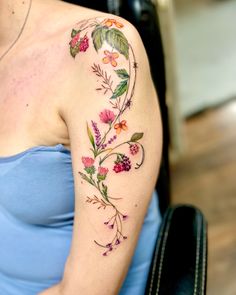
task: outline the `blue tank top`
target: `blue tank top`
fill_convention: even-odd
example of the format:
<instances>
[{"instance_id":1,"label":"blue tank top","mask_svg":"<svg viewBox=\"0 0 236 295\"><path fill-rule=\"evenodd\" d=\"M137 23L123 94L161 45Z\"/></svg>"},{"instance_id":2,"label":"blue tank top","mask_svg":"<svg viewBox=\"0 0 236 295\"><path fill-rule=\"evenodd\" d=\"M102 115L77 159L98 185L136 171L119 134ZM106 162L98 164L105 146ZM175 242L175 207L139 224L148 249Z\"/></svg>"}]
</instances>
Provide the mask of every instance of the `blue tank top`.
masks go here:
<instances>
[{"instance_id":1,"label":"blue tank top","mask_svg":"<svg viewBox=\"0 0 236 295\"><path fill-rule=\"evenodd\" d=\"M35 295L61 281L66 260L70 250L72 236L74 213L74 184L71 155L70 151L61 144L53 146L37 146L12 156L0 157L0 287L0 294L9 295ZM154 191L144 222L129 270L119 295L143 295L149 268L161 219L156 191Z\"/></svg>"}]
</instances>

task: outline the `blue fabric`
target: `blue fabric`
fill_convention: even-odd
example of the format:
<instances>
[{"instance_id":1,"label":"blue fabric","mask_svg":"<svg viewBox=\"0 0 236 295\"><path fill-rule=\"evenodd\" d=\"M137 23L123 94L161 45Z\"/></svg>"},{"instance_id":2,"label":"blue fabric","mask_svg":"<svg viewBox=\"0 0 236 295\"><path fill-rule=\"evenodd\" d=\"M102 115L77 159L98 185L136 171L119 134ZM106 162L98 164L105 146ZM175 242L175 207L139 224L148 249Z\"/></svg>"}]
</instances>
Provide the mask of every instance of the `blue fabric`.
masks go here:
<instances>
[{"instance_id":1,"label":"blue fabric","mask_svg":"<svg viewBox=\"0 0 236 295\"><path fill-rule=\"evenodd\" d=\"M74 211L74 184L70 151L61 144L53 146L37 146L12 156L6 157L0 157L0 274L0 294L9 295L35 295L60 281L62 277L66 260L69 253L72 235ZM160 226L161 218L158 208L158 199L155 191L154 191L138 242L136 250L126 278L119 295L143 295L151 259L153 253L155 240Z\"/></svg>"}]
</instances>

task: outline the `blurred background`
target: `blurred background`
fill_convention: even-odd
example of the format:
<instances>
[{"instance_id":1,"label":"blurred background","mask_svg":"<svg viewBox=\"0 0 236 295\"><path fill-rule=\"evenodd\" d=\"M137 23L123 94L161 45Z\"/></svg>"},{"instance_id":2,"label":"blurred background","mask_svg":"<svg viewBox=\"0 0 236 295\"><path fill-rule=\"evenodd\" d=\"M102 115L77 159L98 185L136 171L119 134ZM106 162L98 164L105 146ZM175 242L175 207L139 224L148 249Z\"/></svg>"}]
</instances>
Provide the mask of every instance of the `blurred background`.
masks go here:
<instances>
[{"instance_id":1,"label":"blurred background","mask_svg":"<svg viewBox=\"0 0 236 295\"><path fill-rule=\"evenodd\" d=\"M236 160L236 136L235 132L236 120L236 0L98 0L75 0L70 2L119 15L127 19L135 25L143 40L149 58L153 78L157 91L163 120L164 136L163 156L157 188L159 196L160 208L163 215L169 205L176 204L190 204L195 206L203 212L208 224L208 256L207 295L236 295Z\"/></svg>"},{"instance_id":2,"label":"blurred background","mask_svg":"<svg viewBox=\"0 0 236 295\"><path fill-rule=\"evenodd\" d=\"M192 203L202 210L208 222L208 268L207 295L231 295L236 294L236 185L235 177L236 173L236 135L235 131L236 121L236 0L174 0L172 1L158 1L158 10L165 50L167 86L167 103L169 112L170 138L170 165L171 203Z\"/></svg>"}]
</instances>

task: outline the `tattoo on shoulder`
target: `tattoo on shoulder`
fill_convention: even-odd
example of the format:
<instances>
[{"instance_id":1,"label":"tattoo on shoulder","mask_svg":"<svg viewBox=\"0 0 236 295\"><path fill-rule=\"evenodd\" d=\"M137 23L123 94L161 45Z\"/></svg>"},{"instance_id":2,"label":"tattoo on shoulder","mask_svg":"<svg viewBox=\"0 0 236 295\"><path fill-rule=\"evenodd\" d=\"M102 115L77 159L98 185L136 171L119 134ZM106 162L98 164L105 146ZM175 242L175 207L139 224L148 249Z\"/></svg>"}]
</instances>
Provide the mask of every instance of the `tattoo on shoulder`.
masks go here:
<instances>
[{"instance_id":1,"label":"tattoo on shoulder","mask_svg":"<svg viewBox=\"0 0 236 295\"><path fill-rule=\"evenodd\" d=\"M120 134L125 133L129 125L124 116L125 111L129 109L132 105L138 67L133 49L122 31L124 25L115 19L103 19L102 21L95 18L80 22L73 29L71 33L71 40L69 43L70 53L73 58L83 58L83 54L88 50L95 50L100 62L91 64L91 70L97 77L98 85L95 90L103 94L108 106L101 110L97 117L86 123L87 134L90 147L90 152L81 159L84 166L84 172L78 171L80 177L94 187L97 193L92 196L87 196L86 202L97 206L97 209L104 209L104 226L110 230L112 238L105 242L94 240L95 244L103 249L102 255L106 256L114 250L123 242L127 239L126 235L123 228L125 223L129 218L128 214L119 210L119 202L122 198L111 196L106 181L109 172L109 177L116 177L120 173L124 174L129 172L132 168L139 169L144 161L144 148L140 141L143 136L143 132L134 132L132 136L122 143L119 139ZM109 157L112 161L112 167L107 167L106 161ZM119 60L122 60L123 67L119 67ZM101 133L101 126L105 132ZM122 152L118 151L122 148ZM106 49L103 49L104 44Z\"/></svg>"}]
</instances>

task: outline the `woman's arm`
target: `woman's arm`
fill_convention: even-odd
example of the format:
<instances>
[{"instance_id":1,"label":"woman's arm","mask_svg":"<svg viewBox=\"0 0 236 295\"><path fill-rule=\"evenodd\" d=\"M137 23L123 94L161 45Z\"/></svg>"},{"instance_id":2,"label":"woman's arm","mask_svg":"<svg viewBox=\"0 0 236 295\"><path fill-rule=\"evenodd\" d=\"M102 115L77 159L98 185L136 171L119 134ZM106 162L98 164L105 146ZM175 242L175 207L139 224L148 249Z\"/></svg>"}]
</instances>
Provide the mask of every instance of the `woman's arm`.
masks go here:
<instances>
[{"instance_id":1,"label":"woman's arm","mask_svg":"<svg viewBox=\"0 0 236 295\"><path fill-rule=\"evenodd\" d=\"M159 168L162 142L160 117L156 94L151 78L149 66L143 45L135 28L125 20L110 15L106 17L87 20L79 23L72 29L68 51L68 66L71 70L69 86L67 91L68 95L60 104L60 113L67 125L70 138L75 188L75 214L72 245L66 265L62 282L58 285L42 293L42 295L64 294L62 295L80 294L109 295L118 294L127 273L148 206L155 186Z\"/></svg>"}]
</instances>

